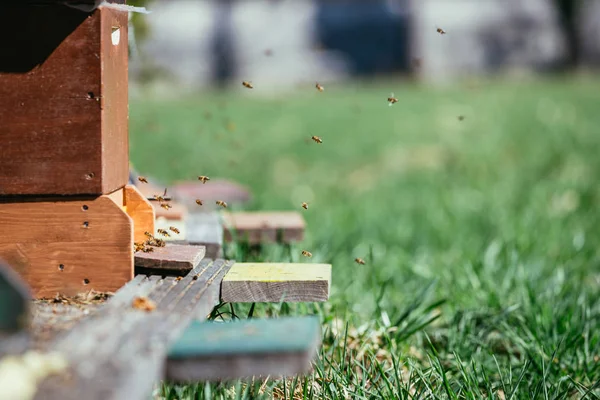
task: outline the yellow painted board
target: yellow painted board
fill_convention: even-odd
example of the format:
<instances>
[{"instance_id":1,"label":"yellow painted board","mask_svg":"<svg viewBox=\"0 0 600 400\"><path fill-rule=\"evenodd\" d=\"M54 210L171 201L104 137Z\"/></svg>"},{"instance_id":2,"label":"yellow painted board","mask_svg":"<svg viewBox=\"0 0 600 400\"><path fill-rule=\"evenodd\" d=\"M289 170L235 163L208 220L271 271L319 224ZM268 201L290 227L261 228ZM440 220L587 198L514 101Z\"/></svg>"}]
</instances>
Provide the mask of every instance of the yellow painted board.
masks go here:
<instances>
[{"instance_id":1,"label":"yellow painted board","mask_svg":"<svg viewBox=\"0 0 600 400\"><path fill-rule=\"evenodd\" d=\"M231 268L222 281L221 294L223 302L278 302L282 301L291 302L325 301L329 298L332 268L330 264L295 263L236 263Z\"/></svg>"}]
</instances>

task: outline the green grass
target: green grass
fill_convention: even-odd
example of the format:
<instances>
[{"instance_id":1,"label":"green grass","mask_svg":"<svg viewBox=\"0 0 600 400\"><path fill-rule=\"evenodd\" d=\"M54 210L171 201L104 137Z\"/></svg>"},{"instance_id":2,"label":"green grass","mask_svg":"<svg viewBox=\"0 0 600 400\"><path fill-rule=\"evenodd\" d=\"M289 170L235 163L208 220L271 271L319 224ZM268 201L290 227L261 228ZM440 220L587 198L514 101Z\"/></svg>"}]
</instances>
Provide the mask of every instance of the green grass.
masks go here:
<instances>
[{"instance_id":1,"label":"green grass","mask_svg":"<svg viewBox=\"0 0 600 400\"><path fill-rule=\"evenodd\" d=\"M242 90L167 101L132 99L130 111L132 160L140 172L168 181L204 175L233 179L251 187L255 198L249 209L303 210L308 225L306 241L291 248L268 246L259 254L249 254L243 246L228 246L225 256L238 260L300 261L302 248L313 252L312 262L333 263L333 289L328 304L255 305L254 316L319 314L323 322L323 346L311 376L282 382L260 381L161 387L166 398L285 398L538 399L600 398L600 81L588 78L522 82L485 82L472 89L463 84L439 90L401 82L357 83L338 87L330 86L321 94L309 85L280 97L262 95L259 82L254 91ZM249 307L224 305L219 310L224 319L247 315ZM385 100L392 90L401 101L389 108ZM312 135L322 136L323 145L309 141ZM365 267L354 263L355 256L366 259ZM309 202L309 211L299 208L302 201Z\"/></svg>"}]
</instances>

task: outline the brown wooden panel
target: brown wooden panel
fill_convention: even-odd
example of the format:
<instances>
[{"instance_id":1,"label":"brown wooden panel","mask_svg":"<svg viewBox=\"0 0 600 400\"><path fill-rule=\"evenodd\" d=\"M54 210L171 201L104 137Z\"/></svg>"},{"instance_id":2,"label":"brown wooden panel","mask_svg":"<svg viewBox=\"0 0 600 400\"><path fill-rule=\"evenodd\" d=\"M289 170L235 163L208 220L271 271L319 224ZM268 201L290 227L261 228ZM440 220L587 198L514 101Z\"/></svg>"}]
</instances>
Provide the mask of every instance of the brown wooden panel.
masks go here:
<instances>
[{"instance_id":1,"label":"brown wooden panel","mask_svg":"<svg viewBox=\"0 0 600 400\"><path fill-rule=\"evenodd\" d=\"M59 194L107 194L127 184L128 165L127 160L127 13L119 13L109 9L99 9L90 14L62 6L13 6L0 8L0 37L5 38L0 55L0 181L0 195ZM110 47L112 26L121 24L121 45Z\"/></svg>"},{"instance_id":2,"label":"brown wooden panel","mask_svg":"<svg viewBox=\"0 0 600 400\"><path fill-rule=\"evenodd\" d=\"M144 232L154 232L155 215L153 207L148 200L144 198L138 190L132 185L128 185L124 188L126 212L133 219L134 225L134 242L142 242L148 239L147 238Z\"/></svg>"},{"instance_id":3,"label":"brown wooden panel","mask_svg":"<svg viewBox=\"0 0 600 400\"><path fill-rule=\"evenodd\" d=\"M108 195L90 199L13 202L3 199L0 203L0 255L30 286L36 297L51 297L57 294L72 295L93 289L99 291L115 291L133 277L133 221Z\"/></svg>"},{"instance_id":4,"label":"brown wooden panel","mask_svg":"<svg viewBox=\"0 0 600 400\"><path fill-rule=\"evenodd\" d=\"M164 247L154 248L154 251L148 253L140 252L135 253L135 266L147 269L162 270L175 270L183 274L187 273L199 264L205 254L205 246L184 245L172 244L168 244Z\"/></svg>"}]
</instances>

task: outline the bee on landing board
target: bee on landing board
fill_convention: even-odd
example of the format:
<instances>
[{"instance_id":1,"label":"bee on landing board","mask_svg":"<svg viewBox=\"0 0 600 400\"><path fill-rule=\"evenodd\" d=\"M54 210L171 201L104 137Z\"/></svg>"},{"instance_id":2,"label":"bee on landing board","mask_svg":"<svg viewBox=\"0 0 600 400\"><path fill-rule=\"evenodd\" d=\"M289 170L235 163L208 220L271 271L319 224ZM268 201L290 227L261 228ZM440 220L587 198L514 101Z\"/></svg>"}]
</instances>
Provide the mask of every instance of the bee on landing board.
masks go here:
<instances>
[{"instance_id":1,"label":"bee on landing board","mask_svg":"<svg viewBox=\"0 0 600 400\"><path fill-rule=\"evenodd\" d=\"M357 263L363 265L365 265L365 261L364 260L360 258L356 258L355 261Z\"/></svg>"},{"instance_id":2,"label":"bee on landing board","mask_svg":"<svg viewBox=\"0 0 600 400\"><path fill-rule=\"evenodd\" d=\"M154 250L154 248L152 247L146 247L142 248L142 251L145 253L153 252Z\"/></svg>"},{"instance_id":3,"label":"bee on landing board","mask_svg":"<svg viewBox=\"0 0 600 400\"><path fill-rule=\"evenodd\" d=\"M309 252L305 250L303 250L301 254L306 257L310 257L308 258L312 257L312 253Z\"/></svg>"},{"instance_id":4,"label":"bee on landing board","mask_svg":"<svg viewBox=\"0 0 600 400\"><path fill-rule=\"evenodd\" d=\"M446 34L446 31L439 27L438 26L436 30L437 32L438 33L442 35Z\"/></svg>"},{"instance_id":5,"label":"bee on landing board","mask_svg":"<svg viewBox=\"0 0 600 400\"><path fill-rule=\"evenodd\" d=\"M221 200L217 200L216 203L218 205L224 208L227 208L227 203Z\"/></svg>"},{"instance_id":6,"label":"bee on landing board","mask_svg":"<svg viewBox=\"0 0 600 400\"><path fill-rule=\"evenodd\" d=\"M143 183L148 183L147 179L145 177L141 176L140 177L139 175L138 180Z\"/></svg>"},{"instance_id":7,"label":"bee on landing board","mask_svg":"<svg viewBox=\"0 0 600 400\"><path fill-rule=\"evenodd\" d=\"M135 297L132 303L133 308L149 312L154 310L155 308L156 310L156 304L151 300L146 297L142 296Z\"/></svg>"},{"instance_id":8,"label":"bee on landing board","mask_svg":"<svg viewBox=\"0 0 600 400\"><path fill-rule=\"evenodd\" d=\"M176 234L180 234L180 230L172 226L170 226L169 229L170 230Z\"/></svg>"},{"instance_id":9,"label":"bee on landing board","mask_svg":"<svg viewBox=\"0 0 600 400\"><path fill-rule=\"evenodd\" d=\"M201 206L203 205L203 201L199 199L196 199L195 201L197 205Z\"/></svg>"},{"instance_id":10,"label":"bee on landing board","mask_svg":"<svg viewBox=\"0 0 600 400\"><path fill-rule=\"evenodd\" d=\"M245 87L249 89L253 89L253 87L252 83L247 81L243 81L242 84Z\"/></svg>"},{"instance_id":11,"label":"bee on landing board","mask_svg":"<svg viewBox=\"0 0 600 400\"><path fill-rule=\"evenodd\" d=\"M324 91L324 87L317 82L316 81L316 86L315 84L316 89L320 92L323 92Z\"/></svg>"},{"instance_id":12,"label":"bee on landing board","mask_svg":"<svg viewBox=\"0 0 600 400\"><path fill-rule=\"evenodd\" d=\"M199 180L204 184L211 179L207 176L198 176L198 180Z\"/></svg>"},{"instance_id":13,"label":"bee on landing board","mask_svg":"<svg viewBox=\"0 0 600 400\"><path fill-rule=\"evenodd\" d=\"M321 144L323 143L322 139L320 137L316 136L312 136L311 139L315 142Z\"/></svg>"},{"instance_id":14,"label":"bee on landing board","mask_svg":"<svg viewBox=\"0 0 600 400\"><path fill-rule=\"evenodd\" d=\"M394 93L392 92L388 98L387 100L389 104L389 106L391 106L395 103L398 102L398 99L394 97Z\"/></svg>"},{"instance_id":15,"label":"bee on landing board","mask_svg":"<svg viewBox=\"0 0 600 400\"><path fill-rule=\"evenodd\" d=\"M308 209L308 204L306 202L302 202L301 206L306 210Z\"/></svg>"}]
</instances>

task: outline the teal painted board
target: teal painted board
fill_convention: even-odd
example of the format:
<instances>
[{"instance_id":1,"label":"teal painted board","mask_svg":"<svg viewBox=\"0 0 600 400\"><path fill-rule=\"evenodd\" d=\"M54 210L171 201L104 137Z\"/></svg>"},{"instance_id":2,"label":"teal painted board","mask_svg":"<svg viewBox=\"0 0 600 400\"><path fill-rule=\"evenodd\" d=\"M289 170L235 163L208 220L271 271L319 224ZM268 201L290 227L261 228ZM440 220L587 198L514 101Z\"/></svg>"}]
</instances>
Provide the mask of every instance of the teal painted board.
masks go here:
<instances>
[{"instance_id":1,"label":"teal painted board","mask_svg":"<svg viewBox=\"0 0 600 400\"><path fill-rule=\"evenodd\" d=\"M194 356L216 355L244 353L279 352L285 352L302 351L311 345L320 331L320 325L317 316L269 319L256 319L240 320L232 322L193 322L184 332L174 345L169 349L169 358L187 358Z\"/></svg>"},{"instance_id":2,"label":"teal painted board","mask_svg":"<svg viewBox=\"0 0 600 400\"><path fill-rule=\"evenodd\" d=\"M227 379L238 379L269 376L273 379L304 374L310 371L312 362L316 356L321 337L321 330L317 316L274 319L255 319L220 323L216 322L192 323L169 350L165 373L166 380L173 382L219 381Z\"/></svg>"},{"instance_id":3,"label":"teal painted board","mask_svg":"<svg viewBox=\"0 0 600 400\"><path fill-rule=\"evenodd\" d=\"M30 306L32 298L32 294L27 286L18 275L5 264L0 261L0 333L13 333L22 330L28 325L30 314Z\"/></svg>"}]
</instances>

